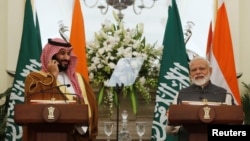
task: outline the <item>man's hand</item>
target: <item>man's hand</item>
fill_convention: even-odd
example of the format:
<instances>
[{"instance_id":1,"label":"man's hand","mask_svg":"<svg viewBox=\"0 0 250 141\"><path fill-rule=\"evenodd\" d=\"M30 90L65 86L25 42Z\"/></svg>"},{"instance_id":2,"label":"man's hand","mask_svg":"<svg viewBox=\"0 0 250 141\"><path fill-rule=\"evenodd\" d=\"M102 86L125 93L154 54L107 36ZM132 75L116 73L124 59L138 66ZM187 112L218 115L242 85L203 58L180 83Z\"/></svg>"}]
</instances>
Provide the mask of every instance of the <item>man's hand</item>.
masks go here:
<instances>
[{"instance_id":1,"label":"man's hand","mask_svg":"<svg viewBox=\"0 0 250 141\"><path fill-rule=\"evenodd\" d=\"M166 128L166 132L169 134L177 135L179 131L180 126L171 126L167 125ZM166 114L167 120L169 115L169 110L167 110L165 116Z\"/></svg>"},{"instance_id":2,"label":"man's hand","mask_svg":"<svg viewBox=\"0 0 250 141\"><path fill-rule=\"evenodd\" d=\"M49 72L55 76L57 79L58 73L59 75L59 71L58 64L59 64L58 61L54 60L50 60L47 65L48 72Z\"/></svg>"},{"instance_id":3,"label":"man's hand","mask_svg":"<svg viewBox=\"0 0 250 141\"><path fill-rule=\"evenodd\" d=\"M179 131L180 126L168 126L167 124L166 128L166 132L169 134L177 135Z\"/></svg>"}]
</instances>

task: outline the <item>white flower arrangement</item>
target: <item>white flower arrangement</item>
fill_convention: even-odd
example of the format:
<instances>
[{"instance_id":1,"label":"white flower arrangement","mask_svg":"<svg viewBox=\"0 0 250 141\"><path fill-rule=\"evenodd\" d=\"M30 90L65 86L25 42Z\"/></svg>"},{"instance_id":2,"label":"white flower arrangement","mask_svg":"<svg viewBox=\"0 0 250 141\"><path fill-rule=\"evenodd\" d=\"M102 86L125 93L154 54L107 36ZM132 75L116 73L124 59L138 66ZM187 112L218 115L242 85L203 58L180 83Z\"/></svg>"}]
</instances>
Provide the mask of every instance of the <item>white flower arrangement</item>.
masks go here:
<instances>
[{"instance_id":1,"label":"white flower arrangement","mask_svg":"<svg viewBox=\"0 0 250 141\"><path fill-rule=\"evenodd\" d=\"M100 30L94 34L95 36L94 40L87 42L87 48L88 68L90 81L94 86L101 86L98 96L98 105L104 100L112 109L114 99L117 99L115 92L110 88L106 86L118 61L121 58L142 57L144 60L144 62L133 86L129 87L124 87L122 91L124 95L130 95L132 101L132 105L135 115L137 111L137 102L136 100L137 94L141 94L144 99L148 102L152 101L151 100L150 89L156 89L157 85L160 66L159 59L160 61L163 46L156 46L156 42L152 45L150 44L146 44L146 39L143 35L144 27L143 23L138 23L134 29L125 28L123 21L119 20L119 19L115 13L113 13L115 19L118 24L112 24L110 20L105 20ZM108 94L107 90L113 92L113 97Z\"/></svg>"}]
</instances>

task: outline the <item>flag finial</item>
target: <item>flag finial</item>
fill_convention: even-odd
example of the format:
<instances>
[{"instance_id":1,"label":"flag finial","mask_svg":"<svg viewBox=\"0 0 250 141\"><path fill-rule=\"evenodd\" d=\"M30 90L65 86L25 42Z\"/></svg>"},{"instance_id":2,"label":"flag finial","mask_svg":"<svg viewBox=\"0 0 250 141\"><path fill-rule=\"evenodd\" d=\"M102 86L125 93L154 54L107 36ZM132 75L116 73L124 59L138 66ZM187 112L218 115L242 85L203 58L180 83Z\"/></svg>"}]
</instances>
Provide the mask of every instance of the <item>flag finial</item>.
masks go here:
<instances>
[{"instance_id":1,"label":"flag finial","mask_svg":"<svg viewBox=\"0 0 250 141\"><path fill-rule=\"evenodd\" d=\"M59 25L59 33L62 38L68 43L69 43L69 39L67 35L64 33L67 31L69 31L67 25L66 27L61 19L58 23Z\"/></svg>"}]
</instances>

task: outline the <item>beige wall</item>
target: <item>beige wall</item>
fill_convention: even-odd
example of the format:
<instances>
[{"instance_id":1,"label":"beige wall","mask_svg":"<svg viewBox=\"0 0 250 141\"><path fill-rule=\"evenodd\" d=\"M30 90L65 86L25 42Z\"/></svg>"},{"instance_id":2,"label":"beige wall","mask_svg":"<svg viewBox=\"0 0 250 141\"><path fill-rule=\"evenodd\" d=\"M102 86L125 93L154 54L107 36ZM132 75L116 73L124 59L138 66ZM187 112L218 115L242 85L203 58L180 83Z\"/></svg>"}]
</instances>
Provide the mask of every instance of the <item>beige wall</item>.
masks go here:
<instances>
[{"instance_id":1,"label":"beige wall","mask_svg":"<svg viewBox=\"0 0 250 141\"><path fill-rule=\"evenodd\" d=\"M0 0L0 50L1 48L0 57L0 65L1 63L0 70L0 93L6 90L11 85L12 81L13 81L11 77L7 75L6 71L7 67L8 57L8 41L7 43L8 35L8 13L8 1L4 0ZM16 56L16 54L13 55ZM9 55L11 55L10 53Z\"/></svg>"},{"instance_id":2,"label":"beige wall","mask_svg":"<svg viewBox=\"0 0 250 141\"><path fill-rule=\"evenodd\" d=\"M1 48L0 57L1 55L0 64L1 64L0 71L0 93L4 92L7 88L12 86L13 78L14 77L12 77L6 73L6 70L10 70L15 71L18 56L19 52L21 37L23 21L24 10L25 0L0 0L0 10L1 8L0 17L0 27L1 31L0 36L0 44Z\"/></svg>"},{"instance_id":3,"label":"beige wall","mask_svg":"<svg viewBox=\"0 0 250 141\"><path fill-rule=\"evenodd\" d=\"M250 83L250 49L249 44L250 46L250 40L249 36L250 32L250 15L246 13L248 13L250 9L249 10L250 1L248 0L240 0L239 14L238 16L240 20L238 21L233 21L240 24L239 25L237 29L235 29L239 31L238 41L239 43L237 47L238 52L239 60L237 63L239 67L241 72L243 72L243 76L242 79L239 80L248 83Z\"/></svg>"},{"instance_id":4,"label":"beige wall","mask_svg":"<svg viewBox=\"0 0 250 141\"><path fill-rule=\"evenodd\" d=\"M20 43L22 30L23 16L23 12L25 0L0 0L0 44L1 48L0 57L0 65L1 63L0 72L0 92L6 91L5 90L12 85L13 78L9 76L6 72L6 70L15 70L17 59L19 52ZM250 34L250 15L248 14L250 10L248 7L250 4L250 0L239 0L241 1L233 0L225 0L226 5L230 24L231 31L233 42L235 56L235 60L237 72L242 72L243 76L239 80L239 84L241 87L241 82L243 81L250 84L250 80L247 78L250 78L250 67L247 62L250 61L250 58L248 46L250 42L248 38L248 34Z\"/></svg>"}]
</instances>

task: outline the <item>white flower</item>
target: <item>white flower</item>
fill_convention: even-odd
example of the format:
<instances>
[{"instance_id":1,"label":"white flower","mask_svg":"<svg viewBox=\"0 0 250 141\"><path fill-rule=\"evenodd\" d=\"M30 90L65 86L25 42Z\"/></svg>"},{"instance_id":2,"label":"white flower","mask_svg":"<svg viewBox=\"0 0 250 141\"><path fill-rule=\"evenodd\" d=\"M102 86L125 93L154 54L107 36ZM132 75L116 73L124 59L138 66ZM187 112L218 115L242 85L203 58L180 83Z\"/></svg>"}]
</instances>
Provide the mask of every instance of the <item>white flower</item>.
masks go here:
<instances>
[{"instance_id":1,"label":"white flower","mask_svg":"<svg viewBox=\"0 0 250 141\"><path fill-rule=\"evenodd\" d=\"M145 84L146 80L144 76L142 78L141 76L139 80L142 85Z\"/></svg>"},{"instance_id":2,"label":"white flower","mask_svg":"<svg viewBox=\"0 0 250 141\"><path fill-rule=\"evenodd\" d=\"M144 29L144 25L145 24L141 23L137 25L138 32L141 34L143 34Z\"/></svg>"},{"instance_id":3,"label":"white flower","mask_svg":"<svg viewBox=\"0 0 250 141\"><path fill-rule=\"evenodd\" d=\"M95 86L106 86L119 59L129 57L142 57L144 60L144 64L143 64L136 80L134 84L135 90L139 93L149 102L151 97L148 88L156 88L157 86L159 70L160 69L159 60L160 60L163 47L156 46L156 43L152 45L148 43L146 43L146 39L143 35L144 26L142 22L136 25L136 28L126 28L123 22L118 19L117 15L114 15L117 22L116 24L112 23L108 20L105 20L102 24L101 29L93 34L95 35L93 40L87 42L87 52L89 76L90 82ZM127 90L129 89L123 88Z\"/></svg>"},{"instance_id":4,"label":"white flower","mask_svg":"<svg viewBox=\"0 0 250 141\"><path fill-rule=\"evenodd\" d=\"M108 64L108 66L112 69L114 69L116 65L117 64L115 64L111 62L111 63Z\"/></svg>"}]
</instances>

